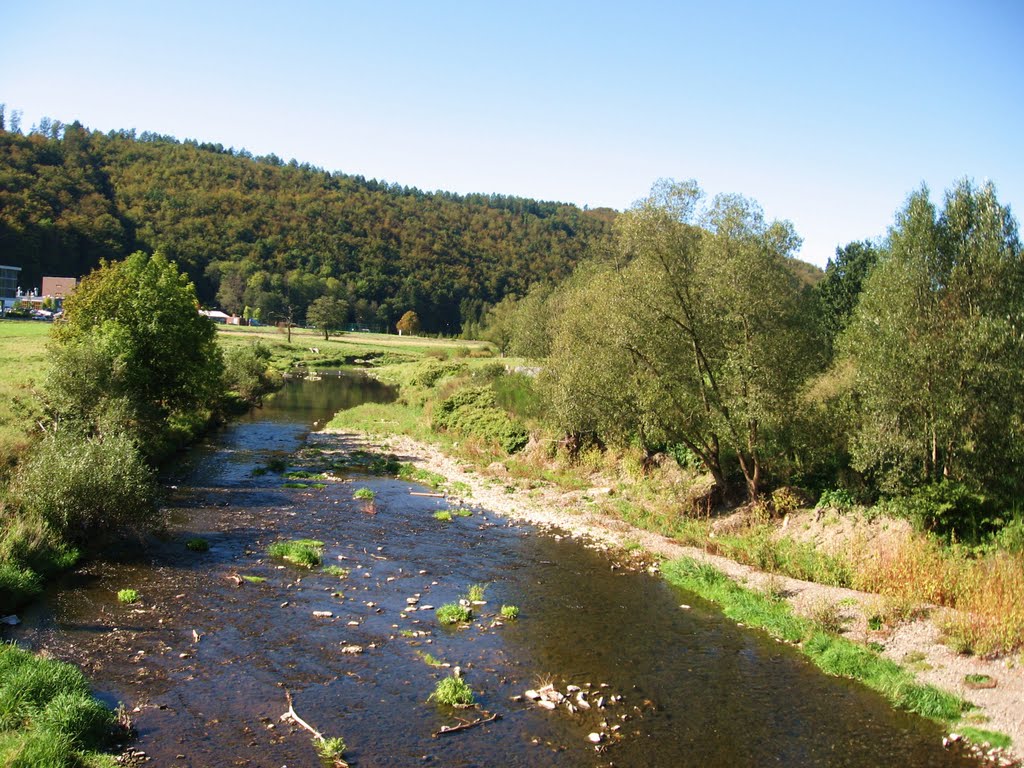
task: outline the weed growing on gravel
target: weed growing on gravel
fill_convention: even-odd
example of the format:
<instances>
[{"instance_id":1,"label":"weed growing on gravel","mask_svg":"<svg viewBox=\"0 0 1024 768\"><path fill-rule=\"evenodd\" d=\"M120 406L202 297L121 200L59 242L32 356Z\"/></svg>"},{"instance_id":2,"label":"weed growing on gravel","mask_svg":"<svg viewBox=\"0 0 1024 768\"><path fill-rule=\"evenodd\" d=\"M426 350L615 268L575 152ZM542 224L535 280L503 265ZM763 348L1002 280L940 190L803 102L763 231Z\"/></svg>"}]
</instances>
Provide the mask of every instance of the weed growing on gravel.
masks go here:
<instances>
[{"instance_id":1,"label":"weed growing on gravel","mask_svg":"<svg viewBox=\"0 0 1024 768\"><path fill-rule=\"evenodd\" d=\"M520 610L517 606L511 605L503 605L500 610L501 617L507 620L515 620L519 617Z\"/></svg>"},{"instance_id":2,"label":"weed growing on gravel","mask_svg":"<svg viewBox=\"0 0 1024 768\"><path fill-rule=\"evenodd\" d=\"M447 522L451 522L453 518L451 511L447 510L440 510L433 513L433 518L440 521Z\"/></svg>"},{"instance_id":3,"label":"weed growing on gravel","mask_svg":"<svg viewBox=\"0 0 1024 768\"><path fill-rule=\"evenodd\" d=\"M119 602L126 604L132 604L138 602L140 595L135 589L123 589L118 591L117 596Z\"/></svg>"},{"instance_id":4,"label":"weed growing on gravel","mask_svg":"<svg viewBox=\"0 0 1024 768\"><path fill-rule=\"evenodd\" d=\"M367 487L359 487L354 493L354 498L361 500L371 501L375 499L376 495L374 491Z\"/></svg>"}]
</instances>

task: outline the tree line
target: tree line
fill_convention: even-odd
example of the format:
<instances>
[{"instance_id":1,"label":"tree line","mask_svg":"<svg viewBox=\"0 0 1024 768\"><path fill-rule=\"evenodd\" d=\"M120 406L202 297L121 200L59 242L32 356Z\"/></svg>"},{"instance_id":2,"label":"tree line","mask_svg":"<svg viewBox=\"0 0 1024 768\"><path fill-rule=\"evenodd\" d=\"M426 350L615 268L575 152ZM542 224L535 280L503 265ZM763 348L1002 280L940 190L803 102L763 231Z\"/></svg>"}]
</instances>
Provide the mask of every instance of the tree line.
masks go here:
<instances>
[{"instance_id":1,"label":"tree line","mask_svg":"<svg viewBox=\"0 0 1024 768\"><path fill-rule=\"evenodd\" d=\"M246 151L149 133L91 131L76 122L43 121L26 135L6 128L0 106L0 246L6 262L21 266L25 285L36 285L43 274L83 276L105 259L122 259L137 250L160 251L186 271L202 303L241 315L247 307L266 323L286 319L305 324L308 307L323 296L343 303L348 322L391 329L405 311L415 311L425 331L455 334L508 293L524 294L532 280L557 281L567 276L590 248L609 239L614 212L501 195L464 195L430 192L284 161L273 155L255 157Z\"/></svg>"},{"instance_id":2,"label":"tree line","mask_svg":"<svg viewBox=\"0 0 1024 768\"><path fill-rule=\"evenodd\" d=\"M1024 490L1024 267L1016 220L989 182L979 187L964 179L947 192L938 208L925 187L912 193L884 239L851 243L838 249L819 282L807 281L792 256L800 242L788 221L767 221L754 201L726 194L707 202L695 182L659 181L649 196L617 219L612 245L557 286L536 284L521 299L508 298L486 312L481 331L504 351L544 361L539 382L549 421L579 444L633 444L651 453L669 452L682 462L711 474L719 497L740 492L753 502L786 485L841 492L862 500L899 499L925 526L950 537L977 538L1012 515Z\"/></svg>"}]
</instances>

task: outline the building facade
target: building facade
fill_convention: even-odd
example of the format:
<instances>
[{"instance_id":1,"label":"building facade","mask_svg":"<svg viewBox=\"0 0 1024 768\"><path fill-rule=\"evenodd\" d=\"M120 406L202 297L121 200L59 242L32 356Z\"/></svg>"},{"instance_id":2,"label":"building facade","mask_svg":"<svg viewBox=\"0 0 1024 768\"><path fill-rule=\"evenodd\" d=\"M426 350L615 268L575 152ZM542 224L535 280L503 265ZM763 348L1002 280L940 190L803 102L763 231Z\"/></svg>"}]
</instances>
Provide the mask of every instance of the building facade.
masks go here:
<instances>
[{"instance_id":1,"label":"building facade","mask_svg":"<svg viewBox=\"0 0 1024 768\"><path fill-rule=\"evenodd\" d=\"M0 309L4 312L14 306L19 285L19 274L22 268L13 266L0 265Z\"/></svg>"}]
</instances>

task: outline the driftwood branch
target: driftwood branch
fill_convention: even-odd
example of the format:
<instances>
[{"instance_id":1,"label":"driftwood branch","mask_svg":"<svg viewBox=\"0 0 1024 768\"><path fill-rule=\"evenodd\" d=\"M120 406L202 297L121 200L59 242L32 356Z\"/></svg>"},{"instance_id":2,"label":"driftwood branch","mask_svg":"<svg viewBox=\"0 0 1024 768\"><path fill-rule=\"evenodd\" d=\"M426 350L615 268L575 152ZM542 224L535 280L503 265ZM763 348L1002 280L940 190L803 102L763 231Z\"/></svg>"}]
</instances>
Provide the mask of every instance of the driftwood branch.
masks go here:
<instances>
[{"instance_id":1,"label":"driftwood branch","mask_svg":"<svg viewBox=\"0 0 1024 768\"><path fill-rule=\"evenodd\" d=\"M310 732L315 740L321 743L325 743L326 739L323 735L300 717L294 709L293 702L290 692L286 689L285 694L288 705L288 711L280 717L283 720L290 720L301 727ZM335 768L349 768L348 763L338 756L332 757Z\"/></svg>"},{"instance_id":2,"label":"driftwood branch","mask_svg":"<svg viewBox=\"0 0 1024 768\"><path fill-rule=\"evenodd\" d=\"M444 726L438 731L432 734L432 738L437 738L440 736L453 733L471 728L500 719L500 714L494 713L488 717L470 721L462 721L459 725L453 726Z\"/></svg>"}]
</instances>

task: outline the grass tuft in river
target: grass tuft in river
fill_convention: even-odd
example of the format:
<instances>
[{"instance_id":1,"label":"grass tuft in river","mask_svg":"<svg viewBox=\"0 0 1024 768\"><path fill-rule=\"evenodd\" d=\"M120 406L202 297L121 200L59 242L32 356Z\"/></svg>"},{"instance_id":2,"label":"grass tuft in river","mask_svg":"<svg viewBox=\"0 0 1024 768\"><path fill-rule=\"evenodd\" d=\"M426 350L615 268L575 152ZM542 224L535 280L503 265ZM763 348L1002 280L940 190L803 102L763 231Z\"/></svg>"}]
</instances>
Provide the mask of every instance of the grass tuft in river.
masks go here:
<instances>
[{"instance_id":1,"label":"grass tuft in river","mask_svg":"<svg viewBox=\"0 0 1024 768\"><path fill-rule=\"evenodd\" d=\"M469 622L472 617L472 612L469 608L458 603L446 603L438 608L435 613L437 619L441 624L448 625Z\"/></svg>"},{"instance_id":2,"label":"grass tuft in river","mask_svg":"<svg viewBox=\"0 0 1024 768\"><path fill-rule=\"evenodd\" d=\"M117 596L118 601L125 604L132 604L138 602L140 595L135 589L123 589L118 591Z\"/></svg>"},{"instance_id":3,"label":"grass tuft in river","mask_svg":"<svg viewBox=\"0 0 1024 768\"><path fill-rule=\"evenodd\" d=\"M267 554L271 557L282 559L302 567L311 568L318 566L322 563L322 555L324 542L310 539L298 539L296 540L275 542L268 547Z\"/></svg>"},{"instance_id":4,"label":"grass tuft in river","mask_svg":"<svg viewBox=\"0 0 1024 768\"><path fill-rule=\"evenodd\" d=\"M209 543L206 539L197 537L195 538L188 539L185 544L187 549L194 552L205 552L209 550Z\"/></svg>"},{"instance_id":5,"label":"grass tuft in river","mask_svg":"<svg viewBox=\"0 0 1024 768\"><path fill-rule=\"evenodd\" d=\"M462 678L451 676L438 681L433 692L427 700L454 707L464 708L473 706L475 698L472 689Z\"/></svg>"},{"instance_id":6,"label":"grass tuft in river","mask_svg":"<svg viewBox=\"0 0 1024 768\"><path fill-rule=\"evenodd\" d=\"M521 610L516 605L501 605L500 614L503 619L511 621L517 619Z\"/></svg>"},{"instance_id":7,"label":"grass tuft in river","mask_svg":"<svg viewBox=\"0 0 1024 768\"><path fill-rule=\"evenodd\" d=\"M367 487L359 487L354 493L354 498L364 500L371 501L375 499L376 495L374 491Z\"/></svg>"}]
</instances>

